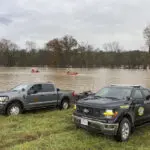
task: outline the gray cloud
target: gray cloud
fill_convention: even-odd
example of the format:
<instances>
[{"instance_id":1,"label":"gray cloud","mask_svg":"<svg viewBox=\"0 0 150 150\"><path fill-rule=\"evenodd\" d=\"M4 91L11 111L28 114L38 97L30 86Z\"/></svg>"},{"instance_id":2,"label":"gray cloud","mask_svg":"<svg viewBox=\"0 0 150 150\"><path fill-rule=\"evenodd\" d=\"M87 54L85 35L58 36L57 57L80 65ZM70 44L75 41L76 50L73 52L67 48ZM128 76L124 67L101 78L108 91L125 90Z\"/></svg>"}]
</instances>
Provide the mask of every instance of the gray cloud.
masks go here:
<instances>
[{"instance_id":1,"label":"gray cloud","mask_svg":"<svg viewBox=\"0 0 150 150\"><path fill-rule=\"evenodd\" d=\"M13 21L10 19L8 19L4 17L0 17L0 24L8 25Z\"/></svg>"},{"instance_id":2,"label":"gray cloud","mask_svg":"<svg viewBox=\"0 0 150 150\"><path fill-rule=\"evenodd\" d=\"M23 47L26 40L34 40L41 47L46 41L56 37L60 37L66 34L72 35L80 41L78 42L87 42L97 47L102 47L103 43L113 41L119 41L124 48L129 49L137 49L144 45L143 34L142 36L143 28L149 23L149 12L150 0L81 0L54 0L56 1L48 0L31 0L33 1L25 0L1 0L0 10L0 37L4 37L9 39L17 43Z\"/></svg>"}]
</instances>

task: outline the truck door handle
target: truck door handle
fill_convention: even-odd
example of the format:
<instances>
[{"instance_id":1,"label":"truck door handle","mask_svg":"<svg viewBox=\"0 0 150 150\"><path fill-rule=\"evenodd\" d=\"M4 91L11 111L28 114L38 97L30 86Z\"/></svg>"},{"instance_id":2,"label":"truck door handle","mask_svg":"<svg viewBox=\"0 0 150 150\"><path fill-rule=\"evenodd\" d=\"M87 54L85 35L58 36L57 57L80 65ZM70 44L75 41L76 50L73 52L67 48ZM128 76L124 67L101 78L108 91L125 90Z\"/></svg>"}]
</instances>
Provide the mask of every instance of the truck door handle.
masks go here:
<instances>
[{"instance_id":1,"label":"truck door handle","mask_svg":"<svg viewBox=\"0 0 150 150\"><path fill-rule=\"evenodd\" d=\"M40 96L44 96L46 95L42 95Z\"/></svg>"}]
</instances>

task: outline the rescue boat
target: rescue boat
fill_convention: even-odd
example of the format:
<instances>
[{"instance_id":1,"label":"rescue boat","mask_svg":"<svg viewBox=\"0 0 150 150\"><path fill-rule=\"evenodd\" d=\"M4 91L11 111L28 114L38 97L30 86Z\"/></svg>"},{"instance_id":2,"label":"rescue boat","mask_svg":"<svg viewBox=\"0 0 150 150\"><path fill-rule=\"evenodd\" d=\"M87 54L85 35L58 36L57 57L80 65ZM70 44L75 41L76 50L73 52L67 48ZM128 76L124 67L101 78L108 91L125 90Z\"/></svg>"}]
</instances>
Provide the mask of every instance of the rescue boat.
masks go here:
<instances>
[{"instance_id":1,"label":"rescue boat","mask_svg":"<svg viewBox=\"0 0 150 150\"><path fill-rule=\"evenodd\" d=\"M68 71L67 74L68 75L78 75L78 73L76 72L72 72Z\"/></svg>"},{"instance_id":2,"label":"rescue boat","mask_svg":"<svg viewBox=\"0 0 150 150\"><path fill-rule=\"evenodd\" d=\"M33 73L39 73L39 70L34 68L32 68L31 71Z\"/></svg>"}]
</instances>

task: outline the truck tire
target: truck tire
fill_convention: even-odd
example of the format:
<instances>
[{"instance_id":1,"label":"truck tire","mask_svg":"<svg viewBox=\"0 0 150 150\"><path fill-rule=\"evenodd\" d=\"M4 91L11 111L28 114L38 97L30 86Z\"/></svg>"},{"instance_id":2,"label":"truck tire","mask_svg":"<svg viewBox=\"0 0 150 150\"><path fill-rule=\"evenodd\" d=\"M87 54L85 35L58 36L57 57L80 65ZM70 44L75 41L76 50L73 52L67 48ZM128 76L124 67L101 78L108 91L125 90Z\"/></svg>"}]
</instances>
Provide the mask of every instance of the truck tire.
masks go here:
<instances>
[{"instance_id":1,"label":"truck tire","mask_svg":"<svg viewBox=\"0 0 150 150\"><path fill-rule=\"evenodd\" d=\"M65 110L69 108L70 104L69 106L69 100L65 99L63 100L62 100L60 108Z\"/></svg>"},{"instance_id":2,"label":"truck tire","mask_svg":"<svg viewBox=\"0 0 150 150\"><path fill-rule=\"evenodd\" d=\"M131 133L131 123L127 118L123 118L119 125L118 132L117 130L117 135L115 137L116 140L122 142L124 142L128 140Z\"/></svg>"},{"instance_id":3,"label":"truck tire","mask_svg":"<svg viewBox=\"0 0 150 150\"><path fill-rule=\"evenodd\" d=\"M7 109L6 112L6 114L10 116L11 115L18 115L22 113L22 109L21 104L17 103L19 102L15 102L11 104L10 104Z\"/></svg>"}]
</instances>

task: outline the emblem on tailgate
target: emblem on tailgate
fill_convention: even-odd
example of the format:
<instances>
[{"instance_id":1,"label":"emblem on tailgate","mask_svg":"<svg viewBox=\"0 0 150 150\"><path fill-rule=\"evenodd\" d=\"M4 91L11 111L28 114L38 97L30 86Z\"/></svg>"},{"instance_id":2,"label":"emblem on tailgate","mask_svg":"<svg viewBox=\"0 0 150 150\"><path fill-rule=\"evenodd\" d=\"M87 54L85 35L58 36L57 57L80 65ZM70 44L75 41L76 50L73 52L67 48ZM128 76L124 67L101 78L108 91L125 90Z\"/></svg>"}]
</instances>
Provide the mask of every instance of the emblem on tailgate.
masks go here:
<instances>
[{"instance_id":1,"label":"emblem on tailgate","mask_svg":"<svg viewBox=\"0 0 150 150\"><path fill-rule=\"evenodd\" d=\"M83 109L84 114L85 113L89 113L89 110L85 108L86 109Z\"/></svg>"}]
</instances>

